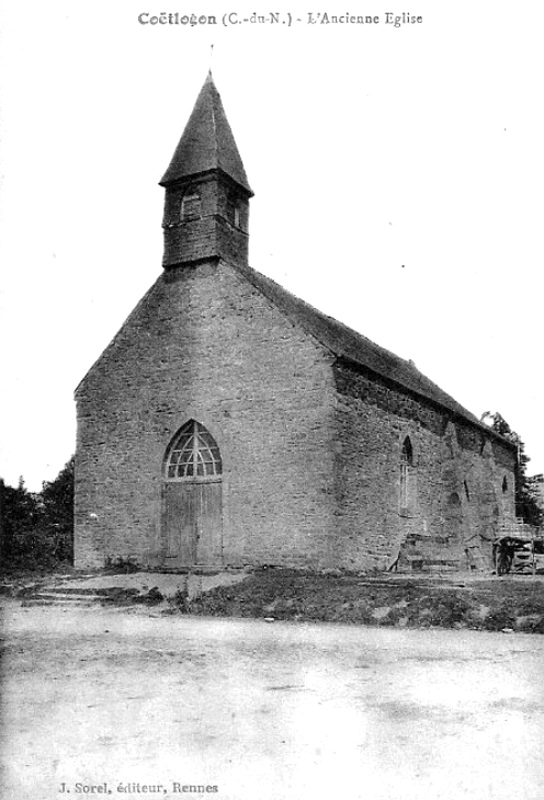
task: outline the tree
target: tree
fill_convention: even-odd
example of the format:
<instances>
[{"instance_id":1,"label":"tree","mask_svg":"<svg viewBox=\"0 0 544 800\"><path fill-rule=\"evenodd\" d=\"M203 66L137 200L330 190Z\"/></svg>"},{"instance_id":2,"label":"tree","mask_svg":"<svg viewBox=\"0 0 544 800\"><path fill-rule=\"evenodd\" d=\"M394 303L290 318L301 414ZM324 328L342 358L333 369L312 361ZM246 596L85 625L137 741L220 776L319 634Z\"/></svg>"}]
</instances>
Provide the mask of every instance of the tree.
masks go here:
<instances>
[{"instance_id":1,"label":"tree","mask_svg":"<svg viewBox=\"0 0 544 800\"><path fill-rule=\"evenodd\" d=\"M75 456L71 457L54 481L42 483L41 502L41 527L48 541L48 549L55 562L73 562L73 533L74 519L73 514L74 492L74 476Z\"/></svg>"},{"instance_id":2,"label":"tree","mask_svg":"<svg viewBox=\"0 0 544 800\"><path fill-rule=\"evenodd\" d=\"M39 521L40 514L38 497L26 489L22 476L17 487L5 486L1 480L2 504L2 519L1 523L2 541L2 562L21 566L33 550L33 532Z\"/></svg>"},{"instance_id":3,"label":"tree","mask_svg":"<svg viewBox=\"0 0 544 800\"><path fill-rule=\"evenodd\" d=\"M72 457L67 463L53 482L43 482L41 493L32 493L27 490L21 477L16 488L7 486L0 480L1 501L0 506L0 525L2 544L2 566L30 569L51 569L62 563L71 563L73 559L73 509L74 487L74 458Z\"/></svg>"},{"instance_id":4,"label":"tree","mask_svg":"<svg viewBox=\"0 0 544 800\"><path fill-rule=\"evenodd\" d=\"M531 476L527 476L527 465L531 458L525 454L525 445L520 436L512 430L504 418L497 412L493 413L485 412L481 418L481 422L487 422L494 431L515 444L518 452L515 469L515 504L516 516L523 519L525 523L536 526L541 526L544 522L544 512L541 506L539 488L544 482L544 474L538 474Z\"/></svg>"}]
</instances>

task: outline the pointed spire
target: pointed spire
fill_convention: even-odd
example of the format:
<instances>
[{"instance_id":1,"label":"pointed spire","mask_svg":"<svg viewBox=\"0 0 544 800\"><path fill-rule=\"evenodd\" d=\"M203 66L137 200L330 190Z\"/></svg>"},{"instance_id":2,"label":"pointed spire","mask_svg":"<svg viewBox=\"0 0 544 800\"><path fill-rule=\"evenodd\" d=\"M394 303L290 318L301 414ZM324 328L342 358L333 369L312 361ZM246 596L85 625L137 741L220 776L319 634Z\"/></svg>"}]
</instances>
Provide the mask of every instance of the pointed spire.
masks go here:
<instances>
[{"instance_id":1,"label":"pointed spire","mask_svg":"<svg viewBox=\"0 0 544 800\"><path fill-rule=\"evenodd\" d=\"M215 170L220 170L242 187L252 196L252 192L227 118L210 70L204 83L187 124L168 168L160 182L161 186L166 186L178 180Z\"/></svg>"}]
</instances>

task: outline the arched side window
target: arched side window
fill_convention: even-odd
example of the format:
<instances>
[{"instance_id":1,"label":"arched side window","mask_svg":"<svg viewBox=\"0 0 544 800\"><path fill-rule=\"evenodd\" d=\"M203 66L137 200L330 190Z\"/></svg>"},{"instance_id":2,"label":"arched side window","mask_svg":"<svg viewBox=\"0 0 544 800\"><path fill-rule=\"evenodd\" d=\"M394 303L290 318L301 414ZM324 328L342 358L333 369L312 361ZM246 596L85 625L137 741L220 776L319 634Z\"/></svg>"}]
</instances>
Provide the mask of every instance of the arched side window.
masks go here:
<instances>
[{"instance_id":1,"label":"arched side window","mask_svg":"<svg viewBox=\"0 0 544 800\"><path fill-rule=\"evenodd\" d=\"M505 494L508 490L508 484L507 477L505 476L503 477L502 486L502 492Z\"/></svg>"},{"instance_id":2,"label":"arched side window","mask_svg":"<svg viewBox=\"0 0 544 800\"><path fill-rule=\"evenodd\" d=\"M218 446L214 439L206 428L195 420L191 420L181 428L169 450L166 466L166 476L167 480L199 479L214 478L222 474L222 462Z\"/></svg>"},{"instance_id":3,"label":"arched side window","mask_svg":"<svg viewBox=\"0 0 544 800\"><path fill-rule=\"evenodd\" d=\"M459 542L462 540L463 518L463 512L461 498L457 492L453 492L448 496L444 511L444 535L447 541Z\"/></svg>"},{"instance_id":4,"label":"arched side window","mask_svg":"<svg viewBox=\"0 0 544 800\"><path fill-rule=\"evenodd\" d=\"M401 451L400 462L400 488L399 499L400 513L405 516L409 515L413 511L415 492L415 479L413 459L413 448L409 437L407 436L404 440Z\"/></svg>"},{"instance_id":5,"label":"arched side window","mask_svg":"<svg viewBox=\"0 0 544 800\"><path fill-rule=\"evenodd\" d=\"M180 215L181 221L185 221L200 218L201 214L201 199L200 194L197 188L190 186L186 191L182 198Z\"/></svg>"}]
</instances>

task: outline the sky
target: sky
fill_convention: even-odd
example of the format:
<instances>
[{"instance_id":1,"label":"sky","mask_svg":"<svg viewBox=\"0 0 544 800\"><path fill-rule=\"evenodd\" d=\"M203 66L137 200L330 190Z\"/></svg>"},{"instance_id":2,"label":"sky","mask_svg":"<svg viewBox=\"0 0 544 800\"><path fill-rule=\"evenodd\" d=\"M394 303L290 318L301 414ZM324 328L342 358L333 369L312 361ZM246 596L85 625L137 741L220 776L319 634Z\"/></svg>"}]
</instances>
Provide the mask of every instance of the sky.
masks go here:
<instances>
[{"instance_id":1,"label":"sky","mask_svg":"<svg viewBox=\"0 0 544 800\"><path fill-rule=\"evenodd\" d=\"M146 1L5 0L0 11L0 376L0 477L13 486L22 477L33 492L57 475L76 448L75 388L161 270L163 189L159 185L210 66L253 189L250 222L250 264L308 302L408 360L476 415L497 410L526 443L530 473L544 472L542 305L544 178L542 89L544 8L536 2L417 2L408 12L422 23L386 24L386 12L401 13L385 0L366 0L363 6L346 2L262 5L212 0L192 6ZM216 16L217 24L140 24L162 12ZM376 15L378 23L327 23L325 15ZM260 15L279 14L281 22L246 22L257 7Z\"/></svg>"}]
</instances>

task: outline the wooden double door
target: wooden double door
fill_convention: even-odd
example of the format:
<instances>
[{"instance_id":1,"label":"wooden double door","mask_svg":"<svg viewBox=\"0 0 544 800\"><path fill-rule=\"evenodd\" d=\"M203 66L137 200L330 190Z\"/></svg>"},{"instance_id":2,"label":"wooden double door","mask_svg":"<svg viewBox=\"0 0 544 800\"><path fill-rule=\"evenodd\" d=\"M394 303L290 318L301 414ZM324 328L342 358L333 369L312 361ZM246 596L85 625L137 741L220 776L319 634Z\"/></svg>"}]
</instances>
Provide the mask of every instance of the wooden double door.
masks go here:
<instances>
[{"instance_id":1,"label":"wooden double door","mask_svg":"<svg viewBox=\"0 0 544 800\"><path fill-rule=\"evenodd\" d=\"M193 481L165 482L164 487L164 498L163 531L166 548L165 557L165 566L170 566L217 565L222 563L222 484L220 480L213 481Z\"/></svg>"}]
</instances>

